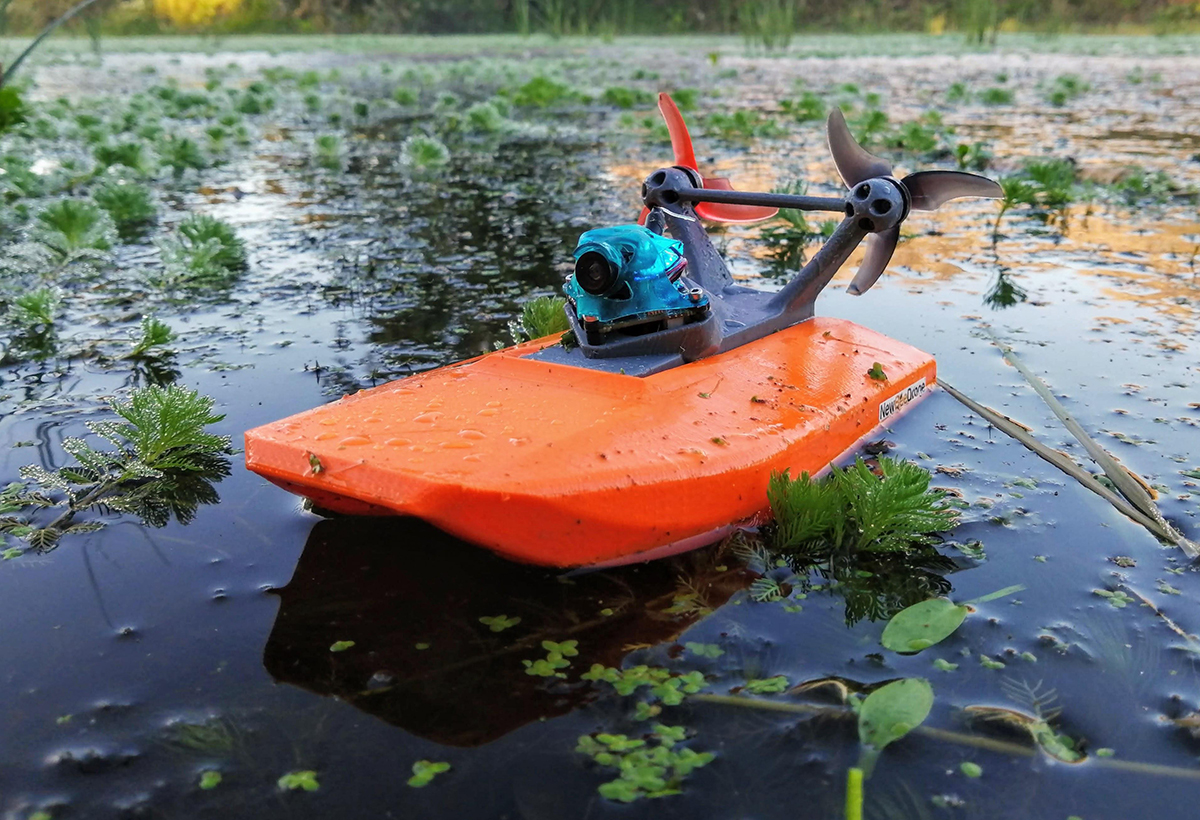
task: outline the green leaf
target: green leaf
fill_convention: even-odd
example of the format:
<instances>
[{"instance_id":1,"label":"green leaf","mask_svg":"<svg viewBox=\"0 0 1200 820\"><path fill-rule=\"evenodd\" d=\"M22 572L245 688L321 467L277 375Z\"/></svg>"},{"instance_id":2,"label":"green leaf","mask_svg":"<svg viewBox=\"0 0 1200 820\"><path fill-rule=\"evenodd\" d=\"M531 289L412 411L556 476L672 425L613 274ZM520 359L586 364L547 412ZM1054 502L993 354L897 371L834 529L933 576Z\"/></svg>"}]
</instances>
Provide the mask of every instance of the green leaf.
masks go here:
<instances>
[{"instance_id":1,"label":"green leaf","mask_svg":"<svg viewBox=\"0 0 1200 820\"><path fill-rule=\"evenodd\" d=\"M898 612L886 625L881 638L881 644L892 651L910 653L919 651L940 642L955 632L962 623L969 611L968 607L957 604L946 598L940 597L917 603Z\"/></svg>"},{"instance_id":2,"label":"green leaf","mask_svg":"<svg viewBox=\"0 0 1200 820\"><path fill-rule=\"evenodd\" d=\"M478 618L479 622L489 627L490 631L498 633L514 626L521 622L521 618L518 616L510 618L503 614L495 616L485 616Z\"/></svg>"},{"instance_id":3,"label":"green leaf","mask_svg":"<svg viewBox=\"0 0 1200 820\"><path fill-rule=\"evenodd\" d=\"M213 770L202 771L199 783L199 788L203 790L210 790L216 788L222 781L222 776L220 772Z\"/></svg>"},{"instance_id":4,"label":"green leaf","mask_svg":"<svg viewBox=\"0 0 1200 820\"><path fill-rule=\"evenodd\" d=\"M719 657L725 653L717 644L706 644L694 642L688 642L684 645L688 651L701 657L714 659Z\"/></svg>"},{"instance_id":5,"label":"green leaf","mask_svg":"<svg viewBox=\"0 0 1200 820\"><path fill-rule=\"evenodd\" d=\"M351 640L340 640L332 644L329 649L330 652L343 652L355 646L355 641Z\"/></svg>"},{"instance_id":6,"label":"green leaf","mask_svg":"<svg viewBox=\"0 0 1200 820\"><path fill-rule=\"evenodd\" d=\"M858 711L858 723L860 742L871 749L881 751L889 744L903 737L925 721L932 707L934 697L932 688L927 680L920 678L908 678L892 682L872 692L862 703Z\"/></svg>"},{"instance_id":7,"label":"green leaf","mask_svg":"<svg viewBox=\"0 0 1200 820\"><path fill-rule=\"evenodd\" d=\"M982 774L983 770L978 764L969 761L965 761L960 764L960 771L966 776L970 778L979 778Z\"/></svg>"},{"instance_id":8,"label":"green leaf","mask_svg":"<svg viewBox=\"0 0 1200 820\"><path fill-rule=\"evenodd\" d=\"M424 787L438 775L451 769L451 764L447 762L435 762L427 760L419 760L412 765L413 776L408 779L407 784L411 787L417 788Z\"/></svg>"},{"instance_id":9,"label":"green leaf","mask_svg":"<svg viewBox=\"0 0 1200 820\"><path fill-rule=\"evenodd\" d=\"M760 694L777 693L785 691L788 686L788 680L786 676L780 675L765 679L754 679L748 680L744 688L748 692L755 694Z\"/></svg>"},{"instance_id":10,"label":"green leaf","mask_svg":"<svg viewBox=\"0 0 1200 820\"><path fill-rule=\"evenodd\" d=\"M281 790L301 790L312 792L319 789L319 784L316 777L316 772L311 770L301 770L288 773L280 777L277 782L278 786Z\"/></svg>"}]
</instances>

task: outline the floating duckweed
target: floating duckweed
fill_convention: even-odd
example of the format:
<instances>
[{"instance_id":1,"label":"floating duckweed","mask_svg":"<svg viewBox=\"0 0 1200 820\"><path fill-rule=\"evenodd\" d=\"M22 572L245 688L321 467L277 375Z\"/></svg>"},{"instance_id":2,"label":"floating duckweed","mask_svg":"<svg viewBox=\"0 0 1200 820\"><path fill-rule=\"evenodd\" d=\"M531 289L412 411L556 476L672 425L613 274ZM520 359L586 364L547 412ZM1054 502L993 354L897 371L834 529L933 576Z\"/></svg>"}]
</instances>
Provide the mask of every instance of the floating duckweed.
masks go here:
<instances>
[{"instance_id":1,"label":"floating duckweed","mask_svg":"<svg viewBox=\"0 0 1200 820\"><path fill-rule=\"evenodd\" d=\"M410 787L419 788L426 786L438 775L451 769L451 764L447 762L435 762L427 760L418 760L412 766L413 775L406 782Z\"/></svg>"}]
</instances>

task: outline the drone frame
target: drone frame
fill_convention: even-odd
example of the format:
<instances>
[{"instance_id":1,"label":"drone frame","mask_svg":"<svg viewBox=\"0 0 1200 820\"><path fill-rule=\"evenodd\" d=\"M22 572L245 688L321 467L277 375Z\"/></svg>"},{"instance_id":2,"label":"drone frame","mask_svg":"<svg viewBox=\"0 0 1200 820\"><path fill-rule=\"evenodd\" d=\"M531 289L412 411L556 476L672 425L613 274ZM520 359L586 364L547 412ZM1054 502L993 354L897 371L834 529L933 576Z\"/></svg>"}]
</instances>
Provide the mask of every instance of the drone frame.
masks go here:
<instances>
[{"instance_id":1,"label":"drone frame","mask_svg":"<svg viewBox=\"0 0 1200 820\"><path fill-rule=\"evenodd\" d=\"M897 180L888 161L873 156L854 141L839 109L832 110L827 126L830 150L848 191L844 198L732 190L725 179L706 182L697 170L689 136L677 108L667 95L661 94L659 106L670 128L677 164L653 171L641 186L645 225L660 235L666 229L683 244L688 267L684 278L706 290L711 308L703 320L638 335L607 339L598 345L588 344L585 330L569 304L564 307L578 346L552 346L533 354L533 358L629 375L648 375L733 349L814 317L816 299L861 242L869 237L867 257L849 289L860 295L878 279L892 256L901 224L913 209L934 210L947 200L961 196L1000 197L1000 186L984 177L955 171L925 171ZM769 292L737 284L701 223L703 205L749 206L763 215L715 220L746 222L768 218L781 208L842 213L842 221L814 255L780 291Z\"/></svg>"}]
</instances>

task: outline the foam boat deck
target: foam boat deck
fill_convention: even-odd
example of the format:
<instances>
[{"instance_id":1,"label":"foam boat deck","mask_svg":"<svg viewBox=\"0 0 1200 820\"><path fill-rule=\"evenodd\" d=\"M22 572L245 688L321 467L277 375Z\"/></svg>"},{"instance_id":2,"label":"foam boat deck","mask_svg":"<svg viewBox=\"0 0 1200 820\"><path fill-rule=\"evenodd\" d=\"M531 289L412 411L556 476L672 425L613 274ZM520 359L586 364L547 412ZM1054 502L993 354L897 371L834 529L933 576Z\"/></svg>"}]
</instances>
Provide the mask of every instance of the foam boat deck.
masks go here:
<instances>
[{"instance_id":1,"label":"foam boat deck","mask_svg":"<svg viewBox=\"0 0 1200 820\"><path fill-rule=\"evenodd\" d=\"M559 566L628 562L702 545L765 512L767 483L773 471L818 472L935 383L936 371L932 356L848 321L818 317L713 357L641 378L526 358L556 339L538 340L370 389L246 433L247 467L323 508L350 514L397 514L419 517L454 535L520 561ZM879 381L867 373L879 361L888 379Z\"/></svg>"}]
</instances>

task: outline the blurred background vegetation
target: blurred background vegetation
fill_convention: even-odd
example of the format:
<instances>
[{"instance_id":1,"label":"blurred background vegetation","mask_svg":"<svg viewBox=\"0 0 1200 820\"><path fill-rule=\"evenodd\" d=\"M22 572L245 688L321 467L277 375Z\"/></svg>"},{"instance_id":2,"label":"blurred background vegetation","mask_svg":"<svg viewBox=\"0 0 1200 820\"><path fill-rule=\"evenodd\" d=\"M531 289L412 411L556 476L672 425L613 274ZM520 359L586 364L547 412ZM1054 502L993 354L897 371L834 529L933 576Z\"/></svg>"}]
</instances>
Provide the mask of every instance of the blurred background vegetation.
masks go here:
<instances>
[{"instance_id":1,"label":"blurred background vegetation","mask_svg":"<svg viewBox=\"0 0 1200 820\"><path fill-rule=\"evenodd\" d=\"M78 33L122 35L185 33L503 33L600 36L660 33L737 33L771 48L785 47L793 33L820 31L921 31L937 34L955 30L983 43L1006 31L1063 32L1180 33L1200 30L1200 0L856 0L850 3L831 3L814 0L102 0L69 25ZM74 5L78 0L0 0L0 36L32 34Z\"/></svg>"}]
</instances>

